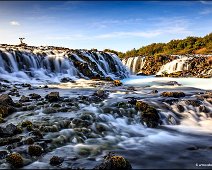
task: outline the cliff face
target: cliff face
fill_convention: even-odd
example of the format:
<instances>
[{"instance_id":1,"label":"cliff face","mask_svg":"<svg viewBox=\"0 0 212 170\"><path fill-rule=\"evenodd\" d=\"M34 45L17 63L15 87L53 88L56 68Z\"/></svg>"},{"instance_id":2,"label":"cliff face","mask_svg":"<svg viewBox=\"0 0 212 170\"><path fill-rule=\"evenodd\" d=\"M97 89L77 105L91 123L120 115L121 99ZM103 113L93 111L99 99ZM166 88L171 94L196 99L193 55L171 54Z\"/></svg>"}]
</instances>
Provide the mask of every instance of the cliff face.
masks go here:
<instances>
[{"instance_id":1,"label":"cliff face","mask_svg":"<svg viewBox=\"0 0 212 170\"><path fill-rule=\"evenodd\" d=\"M190 77L212 77L212 57L208 55L209 56L197 56L193 55L185 56L165 56L157 55L159 56L154 56L140 57L140 58L144 58L143 59L142 61L138 59L139 57L133 57L121 61L131 70L132 73L136 74L153 75L162 76L179 77L184 77L182 76Z\"/></svg>"}]
</instances>

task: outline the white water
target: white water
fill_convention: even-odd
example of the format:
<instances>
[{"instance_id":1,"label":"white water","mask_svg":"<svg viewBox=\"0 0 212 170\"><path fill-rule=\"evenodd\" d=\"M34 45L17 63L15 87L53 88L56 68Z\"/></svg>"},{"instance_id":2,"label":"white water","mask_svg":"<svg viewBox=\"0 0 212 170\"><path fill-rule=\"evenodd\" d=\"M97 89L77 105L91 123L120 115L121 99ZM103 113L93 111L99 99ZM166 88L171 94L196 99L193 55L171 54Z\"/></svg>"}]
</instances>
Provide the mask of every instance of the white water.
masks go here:
<instances>
[{"instance_id":1,"label":"white water","mask_svg":"<svg viewBox=\"0 0 212 170\"><path fill-rule=\"evenodd\" d=\"M122 60L122 63L134 74L138 71L139 71L144 67L145 63L145 57L139 56L135 57L132 57L125 59Z\"/></svg>"},{"instance_id":2,"label":"white water","mask_svg":"<svg viewBox=\"0 0 212 170\"><path fill-rule=\"evenodd\" d=\"M212 78L202 79L204 78L178 78L164 77L146 76L132 76L129 78L123 79L122 82L127 85L133 85L140 86L144 87L148 85L153 86L159 88L164 88L164 85L160 86L161 82L163 84L167 82L174 81L178 82L178 83L183 85L185 87L191 87L195 88L208 90L212 90L212 85L211 87L212 82ZM176 86L172 86L169 88L177 88Z\"/></svg>"},{"instance_id":3,"label":"white water","mask_svg":"<svg viewBox=\"0 0 212 170\"><path fill-rule=\"evenodd\" d=\"M56 82L60 82L60 78L67 77L75 79L78 78L92 78L92 76L97 75L104 77L110 76L112 78L122 78L128 76L128 72L116 55L111 53L95 52L91 52L82 50L70 51L45 50L39 49L35 49L31 52L25 49L19 49L20 51L15 50L13 51L8 51L5 49L0 50L0 78L14 82L18 81L21 82L36 82L43 81ZM91 77L84 76L82 71L86 71L86 70L82 70L77 67L75 67L74 62L76 61L81 64L88 64L88 68L92 73ZM115 67L114 68L112 72L111 67Z\"/></svg>"},{"instance_id":4,"label":"white water","mask_svg":"<svg viewBox=\"0 0 212 170\"><path fill-rule=\"evenodd\" d=\"M158 73L156 74L159 75L160 75L164 73L165 72L169 74L175 72L189 70L189 63L192 58L190 57L182 57L182 58L174 60L162 66Z\"/></svg>"}]
</instances>

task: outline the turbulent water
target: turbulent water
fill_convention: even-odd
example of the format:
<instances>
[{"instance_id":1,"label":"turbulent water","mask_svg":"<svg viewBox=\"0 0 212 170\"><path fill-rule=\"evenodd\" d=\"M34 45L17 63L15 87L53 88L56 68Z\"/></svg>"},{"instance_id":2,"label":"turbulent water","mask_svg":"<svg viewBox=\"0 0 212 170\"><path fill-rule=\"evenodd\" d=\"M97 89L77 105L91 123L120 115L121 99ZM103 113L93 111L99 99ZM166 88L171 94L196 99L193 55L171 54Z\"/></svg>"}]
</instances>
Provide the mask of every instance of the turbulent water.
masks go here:
<instances>
[{"instance_id":1,"label":"turbulent water","mask_svg":"<svg viewBox=\"0 0 212 170\"><path fill-rule=\"evenodd\" d=\"M136 73L137 70L140 70L144 67L145 63L145 57L139 56L135 57L132 57L125 59L122 60L122 62L131 72L132 73Z\"/></svg>"},{"instance_id":2,"label":"turbulent water","mask_svg":"<svg viewBox=\"0 0 212 170\"><path fill-rule=\"evenodd\" d=\"M55 49L41 48L32 48L26 49L14 47L10 48L0 48L0 77L7 80L18 81L24 81L29 80L32 82L41 81L45 81L60 82L60 79L64 77L74 78L104 78L109 77L114 79L117 78L123 78L128 76L128 73L126 69L122 64L119 58L114 54L95 51L81 50L77 50L63 49L59 50Z\"/></svg>"},{"instance_id":3,"label":"turbulent water","mask_svg":"<svg viewBox=\"0 0 212 170\"><path fill-rule=\"evenodd\" d=\"M131 76L122 80L123 86L114 86L112 82L104 81L84 80L96 75L86 76L84 71L80 69L77 62L88 63L88 69L99 74L103 77L123 78L128 76L128 72L115 55L99 52L90 52L82 50L72 51L54 51L41 49L37 52L45 51L46 55L31 51L1 50L0 57L0 78L11 82L3 81L0 83L9 88L0 93L10 93L15 103L19 101L22 95L29 96L33 93L39 94L42 98L38 100L31 100L27 102L23 102L23 106L30 109L21 109L5 118L6 123L1 123L1 126L5 126L10 123L19 124L25 120L30 120L35 124L43 127L58 127L57 131L42 131L43 135L43 139L37 142L39 144L49 140L46 151L41 157L33 158L27 155L27 145L12 145L9 150L7 146L0 146L0 150L5 150L19 153L25 157L27 162L23 168L25 169L46 168L73 168L82 167L87 169L91 169L100 163L105 155L111 151L128 159L134 169L153 168L161 169L168 168L211 168L208 164L212 164L212 146L211 142L212 136L212 113L211 96L208 98L201 97L211 91L212 79L184 78L163 78L151 76ZM143 101L156 108L159 113L161 124L156 128L149 128L141 121L140 112L136 110L134 106L128 103L132 98ZM161 96L161 92L170 91L184 92L186 96L181 98L165 97ZM55 103L46 101L45 96L51 92L59 92L61 100ZM50 158L55 155L64 158L64 162L59 167L54 167L49 164ZM141 67L144 62L144 58L135 58L128 61L127 65L132 65L133 71L137 67ZM102 90L108 95L105 97L95 98L96 90ZM59 83L62 77L69 77L75 79L75 82ZM5 160L0 158L0 168L11 168ZM31 136L30 132L26 130L19 136L23 136L23 140ZM78 124L79 119L89 123L89 126ZM31 82L31 87L24 87L21 82ZM135 65L139 60L141 64ZM54 110L47 112L49 108ZM48 88L43 87L47 84Z\"/></svg>"}]
</instances>

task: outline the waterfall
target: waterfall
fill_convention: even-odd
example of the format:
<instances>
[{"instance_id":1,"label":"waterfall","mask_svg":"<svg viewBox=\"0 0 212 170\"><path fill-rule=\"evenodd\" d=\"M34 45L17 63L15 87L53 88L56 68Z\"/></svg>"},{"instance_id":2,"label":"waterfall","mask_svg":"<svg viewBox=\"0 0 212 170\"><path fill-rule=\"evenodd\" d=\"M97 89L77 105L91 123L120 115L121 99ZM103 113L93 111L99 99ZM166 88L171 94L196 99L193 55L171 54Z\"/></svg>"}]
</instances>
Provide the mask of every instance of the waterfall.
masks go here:
<instances>
[{"instance_id":1,"label":"waterfall","mask_svg":"<svg viewBox=\"0 0 212 170\"><path fill-rule=\"evenodd\" d=\"M156 74L159 75L163 74L163 72L165 72L169 74L175 72L189 70L189 61L193 58L187 57L181 57L179 58L174 60L162 66L158 73Z\"/></svg>"},{"instance_id":2,"label":"waterfall","mask_svg":"<svg viewBox=\"0 0 212 170\"><path fill-rule=\"evenodd\" d=\"M138 57L132 57L125 59L122 60L122 62L132 73L136 73L138 72L144 67L145 63L145 57L141 56L136 56Z\"/></svg>"},{"instance_id":3,"label":"waterfall","mask_svg":"<svg viewBox=\"0 0 212 170\"><path fill-rule=\"evenodd\" d=\"M55 50L49 49L39 48L33 47L36 49L16 49L18 48L10 49L0 49L0 78L2 79L15 81L19 78L31 80L38 80L59 81L62 77L77 78L92 78L97 76L104 78L109 76L114 79L118 78L124 78L128 76L128 72L117 56L111 53L98 52L89 50Z\"/></svg>"}]
</instances>

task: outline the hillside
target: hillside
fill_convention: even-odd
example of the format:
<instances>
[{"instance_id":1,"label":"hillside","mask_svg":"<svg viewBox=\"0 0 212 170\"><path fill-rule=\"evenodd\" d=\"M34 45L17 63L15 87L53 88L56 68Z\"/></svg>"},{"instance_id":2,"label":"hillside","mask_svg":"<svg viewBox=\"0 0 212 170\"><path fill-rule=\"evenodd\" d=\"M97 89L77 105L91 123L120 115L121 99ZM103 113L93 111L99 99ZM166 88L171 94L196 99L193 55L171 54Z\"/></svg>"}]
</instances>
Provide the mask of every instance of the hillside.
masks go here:
<instances>
[{"instance_id":1,"label":"hillside","mask_svg":"<svg viewBox=\"0 0 212 170\"><path fill-rule=\"evenodd\" d=\"M212 54L212 33L209 34L203 37L194 37L190 36L186 38L181 40L180 39L174 40L169 41L171 42L165 43L153 43L149 45L142 47L138 49L133 48L135 49L130 50L125 53L119 52L113 50L105 49L106 52L110 51L117 54L121 58L126 58L138 56L143 56L162 55L175 55L194 54Z\"/></svg>"}]
</instances>

